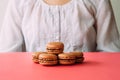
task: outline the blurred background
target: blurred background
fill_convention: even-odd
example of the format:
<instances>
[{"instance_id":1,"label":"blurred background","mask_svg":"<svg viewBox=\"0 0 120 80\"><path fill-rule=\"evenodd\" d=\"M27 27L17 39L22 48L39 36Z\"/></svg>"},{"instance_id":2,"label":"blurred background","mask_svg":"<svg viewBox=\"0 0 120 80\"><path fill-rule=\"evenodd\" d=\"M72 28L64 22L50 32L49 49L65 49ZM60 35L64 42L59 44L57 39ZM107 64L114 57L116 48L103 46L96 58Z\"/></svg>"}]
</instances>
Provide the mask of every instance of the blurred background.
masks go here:
<instances>
[{"instance_id":1,"label":"blurred background","mask_svg":"<svg viewBox=\"0 0 120 80\"><path fill-rule=\"evenodd\" d=\"M116 20L119 31L120 33L120 5L119 7L120 3L120 0L111 0L111 1L113 8ZM4 17L4 13L5 14L8 2L8 0L0 0L0 26L1 28Z\"/></svg>"}]
</instances>

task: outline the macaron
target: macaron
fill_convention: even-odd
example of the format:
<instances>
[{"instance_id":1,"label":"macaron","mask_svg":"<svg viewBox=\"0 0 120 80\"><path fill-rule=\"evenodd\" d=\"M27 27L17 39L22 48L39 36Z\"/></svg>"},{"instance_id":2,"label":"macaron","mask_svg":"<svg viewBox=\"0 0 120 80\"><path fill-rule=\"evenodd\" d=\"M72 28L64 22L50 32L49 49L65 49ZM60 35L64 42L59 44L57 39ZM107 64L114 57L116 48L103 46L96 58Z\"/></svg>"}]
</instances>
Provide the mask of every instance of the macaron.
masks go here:
<instances>
[{"instance_id":1,"label":"macaron","mask_svg":"<svg viewBox=\"0 0 120 80\"><path fill-rule=\"evenodd\" d=\"M61 42L50 42L46 45L46 49L48 53L57 54L63 53L64 48L64 44Z\"/></svg>"},{"instance_id":2,"label":"macaron","mask_svg":"<svg viewBox=\"0 0 120 80\"><path fill-rule=\"evenodd\" d=\"M39 57L39 64L49 66L50 65L54 65L58 64L58 59L56 55L54 54L40 54Z\"/></svg>"},{"instance_id":3,"label":"macaron","mask_svg":"<svg viewBox=\"0 0 120 80\"><path fill-rule=\"evenodd\" d=\"M76 59L76 63L80 63L84 61L84 57L83 52L70 52L71 55L75 55Z\"/></svg>"},{"instance_id":4,"label":"macaron","mask_svg":"<svg viewBox=\"0 0 120 80\"><path fill-rule=\"evenodd\" d=\"M39 63L38 59L40 54L45 53L47 52L33 52L32 54L32 58L33 62L38 63Z\"/></svg>"},{"instance_id":5,"label":"macaron","mask_svg":"<svg viewBox=\"0 0 120 80\"><path fill-rule=\"evenodd\" d=\"M58 54L59 64L70 65L70 64L74 64L75 62L75 56L68 53L64 53L62 54Z\"/></svg>"}]
</instances>

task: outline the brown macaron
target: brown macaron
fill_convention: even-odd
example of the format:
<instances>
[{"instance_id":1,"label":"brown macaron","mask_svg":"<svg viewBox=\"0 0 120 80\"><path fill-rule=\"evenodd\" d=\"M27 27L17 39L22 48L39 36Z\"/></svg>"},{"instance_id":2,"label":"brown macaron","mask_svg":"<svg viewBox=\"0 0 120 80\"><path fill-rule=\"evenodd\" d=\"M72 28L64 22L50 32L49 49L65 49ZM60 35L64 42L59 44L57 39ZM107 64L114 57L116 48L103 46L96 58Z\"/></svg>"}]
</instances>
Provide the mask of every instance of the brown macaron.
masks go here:
<instances>
[{"instance_id":1,"label":"brown macaron","mask_svg":"<svg viewBox=\"0 0 120 80\"><path fill-rule=\"evenodd\" d=\"M70 64L74 64L75 62L75 56L73 55L68 54L70 53L65 53L61 54L58 54L59 64L66 64L64 65Z\"/></svg>"},{"instance_id":2,"label":"brown macaron","mask_svg":"<svg viewBox=\"0 0 120 80\"><path fill-rule=\"evenodd\" d=\"M33 52L32 54L32 58L33 62L38 63L39 63L38 59L40 54L45 53L47 52Z\"/></svg>"},{"instance_id":3,"label":"brown macaron","mask_svg":"<svg viewBox=\"0 0 120 80\"><path fill-rule=\"evenodd\" d=\"M76 63L80 63L84 61L84 57L83 52L70 52L71 55L75 55L76 59Z\"/></svg>"},{"instance_id":4,"label":"brown macaron","mask_svg":"<svg viewBox=\"0 0 120 80\"><path fill-rule=\"evenodd\" d=\"M64 48L64 44L61 42L49 42L46 46L47 48L46 49L48 53L56 54L63 53Z\"/></svg>"},{"instance_id":5,"label":"brown macaron","mask_svg":"<svg viewBox=\"0 0 120 80\"><path fill-rule=\"evenodd\" d=\"M46 65L50 66L48 65L54 65L58 64L58 60L56 55L52 54L40 54L39 57L39 64L44 65L48 66Z\"/></svg>"}]
</instances>

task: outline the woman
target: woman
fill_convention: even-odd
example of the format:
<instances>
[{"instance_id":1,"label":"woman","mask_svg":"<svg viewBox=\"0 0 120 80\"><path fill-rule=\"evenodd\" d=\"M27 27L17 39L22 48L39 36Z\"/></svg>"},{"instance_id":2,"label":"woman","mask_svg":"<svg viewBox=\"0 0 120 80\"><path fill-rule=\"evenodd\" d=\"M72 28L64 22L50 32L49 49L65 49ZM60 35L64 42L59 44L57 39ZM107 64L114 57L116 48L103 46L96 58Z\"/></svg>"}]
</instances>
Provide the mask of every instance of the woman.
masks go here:
<instances>
[{"instance_id":1,"label":"woman","mask_svg":"<svg viewBox=\"0 0 120 80\"><path fill-rule=\"evenodd\" d=\"M120 51L120 37L117 29L113 12L111 5L109 0L12 0L9 4L6 14L2 29L0 35L0 52L17 52L26 51L30 52L41 51L45 51L46 49L46 45L48 42L59 41L64 43L65 47L64 52L71 51L81 51L85 52L98 51L102 51L115 52Z\"/></svg>"}]
</instances>

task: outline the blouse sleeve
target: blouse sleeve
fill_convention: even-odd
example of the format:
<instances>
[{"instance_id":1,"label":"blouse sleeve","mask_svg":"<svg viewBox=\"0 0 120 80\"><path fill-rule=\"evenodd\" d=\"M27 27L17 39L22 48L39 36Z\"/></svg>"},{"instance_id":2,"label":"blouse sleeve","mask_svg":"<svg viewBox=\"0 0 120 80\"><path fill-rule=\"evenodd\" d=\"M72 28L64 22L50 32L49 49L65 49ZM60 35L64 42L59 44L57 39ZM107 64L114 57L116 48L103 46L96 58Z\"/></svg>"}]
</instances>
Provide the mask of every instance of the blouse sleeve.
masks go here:
<instances>
[{"instance_id":1,"label":"blouse sleeve","mask_svg":"<svg viewBox=\"0 0 120 80\"><path fill-rule=\"evenodd\" d=\"M97 51L102 51L115 52L119 52L120 50L120 37L116 24L113 12L111 5L110 0L98 0L99 2L99 4L96 10L97 11L96 16L96 22L97 38Z\"/></svg>"},{"instance_id":2,"label":"blouse sleeve","mask_svg":"<svg viewBox=\"0 0 120 80\"><path fill-rule=\"evenodd\" d=\"M10 2L9 2L7 10L5 15L5 19L4 19L2 27L0 33L0 52L15 52L19 51L20 52L22 51L23 39L21 28L22 18L22 10L20 9L21 7L20 1L22 0L10 0Z\"/></svg>"}]
</instances>

